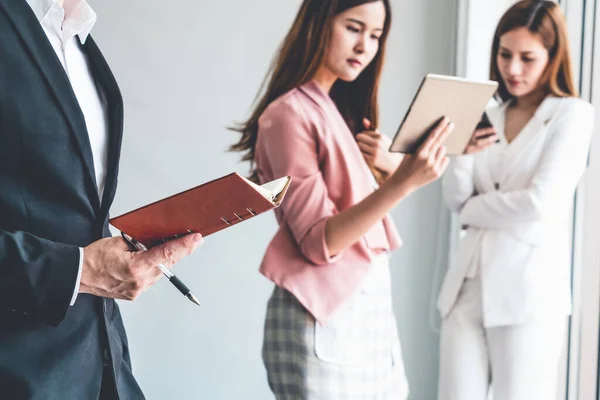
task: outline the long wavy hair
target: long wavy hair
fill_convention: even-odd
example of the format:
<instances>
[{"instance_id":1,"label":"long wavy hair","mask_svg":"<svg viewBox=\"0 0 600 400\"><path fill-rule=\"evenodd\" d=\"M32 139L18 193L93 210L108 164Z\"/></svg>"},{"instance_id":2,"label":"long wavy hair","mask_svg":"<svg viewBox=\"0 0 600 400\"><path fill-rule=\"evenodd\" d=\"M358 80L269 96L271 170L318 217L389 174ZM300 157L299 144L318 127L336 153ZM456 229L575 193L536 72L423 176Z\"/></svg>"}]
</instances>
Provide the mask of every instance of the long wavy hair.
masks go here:
<instances>
[{"instance_id":1,"label":"long wavy hair","mask_svg":"<svg viewBox=\"0 0 600 400\"><path fill-rule=\"evenodd\" d=\"M313 79L326 57L330 44L334 17L351 8L368 3L381 1L385 6L386 17L377 54L371 62L354 81L348 82L338 79L331 90L330 95L352 132L356 134L362 127L363 118L369 119L373 126L378 126L378 89L385 51L385 46L391 23L391 8L388 0L304 0L292 26L285 38L263 82L250 116L246 121L230 129L242 133L239 141L230 147L230 151L243 152L242 161L250 161L250 179L255 182L259 182L255 166L255 149L258 132L258 120L270 103L287 92ZM370 166L379 183L385 178L382 172Z\"/></svg>"},{"instance_id":2,"label":"long wavy hair","mask_svg":"<svg viewBox=\"0 0 600 400\"><path fill-rule=\"evenodd\" d=\"M505 102L513 98L501 76L497 60L501 36L510 31L517 28L526 28L533 34L538 35L549 54L548 64L540 80L539 84L546 94L550 94L560 97L578 97L578 93L574 83L566 24L564 16L556 2L545 0L521 0L508 9L501 19L496 29L493 41L490 66L490 79L500 82L496 96L500 101Z\"/></svg>"}]
</instances>

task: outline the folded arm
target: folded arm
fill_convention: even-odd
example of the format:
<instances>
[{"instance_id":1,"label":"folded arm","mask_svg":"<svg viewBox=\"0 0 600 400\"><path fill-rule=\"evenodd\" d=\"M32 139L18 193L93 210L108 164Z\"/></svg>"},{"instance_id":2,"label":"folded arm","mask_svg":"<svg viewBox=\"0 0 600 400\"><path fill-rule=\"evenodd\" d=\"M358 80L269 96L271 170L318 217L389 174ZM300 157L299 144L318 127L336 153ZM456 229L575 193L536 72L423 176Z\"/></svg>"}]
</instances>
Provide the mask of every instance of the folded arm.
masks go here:
<instances>
[{"instance_id":1,"label":"folded arm","mask_svg":"<svg viewBox=\"0 0 600 400\"><path fill-rule=\"evenodd\" d=\"M465 204L461 211L460 220L462 224L485 229L509 229L518 225L544 219L557 205L568 204L585 170L594 121L593 109L588 104L582 103L580 107L575 108L558 117L550 129L540 162L529 187L523 189L510 191L492 191L472 197Z\"/></svg>"}]
</instances>

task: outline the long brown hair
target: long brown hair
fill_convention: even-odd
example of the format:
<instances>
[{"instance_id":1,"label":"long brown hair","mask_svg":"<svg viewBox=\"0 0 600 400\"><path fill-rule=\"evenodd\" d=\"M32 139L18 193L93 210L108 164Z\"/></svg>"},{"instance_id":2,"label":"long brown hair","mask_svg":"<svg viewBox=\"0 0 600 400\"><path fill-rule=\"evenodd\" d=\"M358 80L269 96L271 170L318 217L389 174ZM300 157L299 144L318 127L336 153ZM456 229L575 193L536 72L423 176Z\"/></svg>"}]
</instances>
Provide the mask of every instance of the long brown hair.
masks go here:
<instances>
[{"instance_id":1,"label":"long brown hair","mask_svg":"<svg viewBox=\"0 0 600 400\"><path fill-rule=\"evenodd\" d=\"M330 95L353 133L362 128L362 118L368 118L374 127L378 126L378 86L384 58L385 46L391 23L391 8L388 0L304 0L293 24L282 44L265 78L255 101L255 106L248 120L231 129L242 134L240 140L229 148L233 151L244 152L242 160L251 162L250 179L257 182L258 178L254 164L259 118L271 102L292 89L313 79L324 60L330 44L334 17L348 9L368 3L381 1L385 6L386 18L380 41L378 53L357 79L351 82L337 80L331 90ZM381 172L371 167L380 182L383 178Z\"/></svg>"},{"instance_id":2,"label":"long brown hair","mask_svg":"<svg viewBox=\"0 0 600 400\"><path fill-rule=\"evenodd\" d=\"M498 81L499 85L496 97L503 102L513 98L501 76L498 66L497 59L500 43L500 37L511 30L522 27L526 28L532 33L538 35L549 54L549 61L539 83L545 92L559 97L577 97L578 93L574 84L567 31L564 16L556 2L545 0L522 0L513 5L502 17L497 27L493 41L490 66L490 79Z\"/></svg>"}]
</instances>

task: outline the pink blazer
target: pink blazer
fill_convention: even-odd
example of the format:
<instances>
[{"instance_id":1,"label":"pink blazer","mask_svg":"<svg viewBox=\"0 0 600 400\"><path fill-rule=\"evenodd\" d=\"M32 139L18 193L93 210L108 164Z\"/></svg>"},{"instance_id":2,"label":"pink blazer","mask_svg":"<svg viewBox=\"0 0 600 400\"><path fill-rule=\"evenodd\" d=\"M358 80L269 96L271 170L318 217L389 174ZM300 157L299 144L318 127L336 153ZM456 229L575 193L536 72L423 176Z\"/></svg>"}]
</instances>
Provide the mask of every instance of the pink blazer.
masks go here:
<instances>
[{"instance_id":1,"label":"pink blazer","mask_svg":"<svg viewBox=\"0 0 600 400\"><path fill-rule=\"evenodd\" d=\"M262 183L287 175L292 176L292 183L281 206L275 210L279 228L266 250L260 270L268 279L292 293L309 312L321 323L325 323L341 304L352 295L369 270L374 255L400 247L402 242L389 215L375 224L361 239L334 257L329 254L325 240L325 226L328 218L358 203L374 191L372 175L349 128L331 98L312 81L290 91L274 101L260 117L255 157L259 178Z\"/></svg>"}]
</instances>

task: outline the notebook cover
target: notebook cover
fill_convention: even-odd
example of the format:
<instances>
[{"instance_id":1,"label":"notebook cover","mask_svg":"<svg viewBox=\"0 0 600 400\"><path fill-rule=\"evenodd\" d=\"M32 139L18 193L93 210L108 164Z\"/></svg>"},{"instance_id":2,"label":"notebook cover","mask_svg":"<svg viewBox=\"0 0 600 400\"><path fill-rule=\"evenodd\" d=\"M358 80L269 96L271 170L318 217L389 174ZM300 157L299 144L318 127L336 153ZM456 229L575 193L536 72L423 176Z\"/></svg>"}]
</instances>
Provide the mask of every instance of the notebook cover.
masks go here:
<instances>
[{"instance_id":1,"label":"notebook cover","mask_svg":"<svg viewBox=\"0 0 600 400\"><path fill-rule=\"evenodd\" d=\"M139 208L122 215L110 219L110 223L119 230L126 233L149 248L168 240L190 233L200 233L205 237L219 231L277 207L284 193L276 204L266 199L237 173L233 173Z\"/></svg>"}]
</instances>

